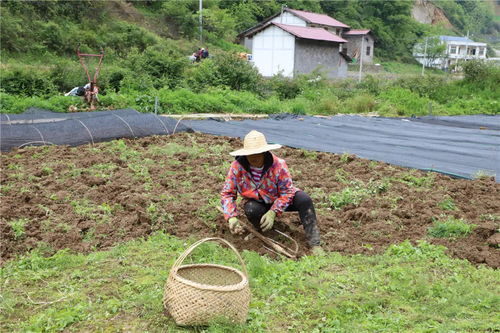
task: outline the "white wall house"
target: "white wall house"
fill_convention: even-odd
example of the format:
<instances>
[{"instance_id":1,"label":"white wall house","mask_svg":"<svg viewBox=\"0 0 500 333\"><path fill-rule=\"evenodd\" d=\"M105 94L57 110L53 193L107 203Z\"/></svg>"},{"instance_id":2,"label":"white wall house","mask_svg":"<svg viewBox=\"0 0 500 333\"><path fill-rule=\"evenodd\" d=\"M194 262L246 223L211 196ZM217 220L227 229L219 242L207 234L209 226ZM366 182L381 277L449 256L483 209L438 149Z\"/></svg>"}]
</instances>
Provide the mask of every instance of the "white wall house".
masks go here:
<instances>
[{"instance_id":1,"label":"white wall house","mask_svg":"<svg viewBox=\"0 0 500 333\"><path fill-rule=\"evenodd\" d=\"M347 53L342 51L342 45L348 41L341 37L343 33L350 30L349 26L326 15L286 8L282 12L278 13L255 26L241 33L239 37L245 46L251 51L254 64L263 76L272 76L280 73L288 78L300 73L309 73L319 67L331 78L347 76L347 63L351 60Z\"/></svg>"},{"instance_id":2,"label":"white wall house","mask_svg":"<svg viewBox=\"0 0 500 333\"><path fill-rule=\"evenodd\" d=\"M455 65L460 61L466 61L476 59L486 59L487 43L475 42L467 37L447 36L439 36L439 40L446 46L443 56L435 58L430 61L423 52L414 52L414 56L418 62L427 66L442 69L447 69ZM420 45L419 50L423 49Z\"/></svg>"},{"instance_id":3,"label":"white wall house","mask_svg":"<svg viewBox=\"0 0 500 333\"><path fill-rule=\"evenodd\" d=\"M295 37L289 33L275 25L270 25L269 27L256 34L253 39L252 59L255 65L263 76L271 76L280 73L287 77L293 77L294 71Z\"/></svg>"}]
</instances>

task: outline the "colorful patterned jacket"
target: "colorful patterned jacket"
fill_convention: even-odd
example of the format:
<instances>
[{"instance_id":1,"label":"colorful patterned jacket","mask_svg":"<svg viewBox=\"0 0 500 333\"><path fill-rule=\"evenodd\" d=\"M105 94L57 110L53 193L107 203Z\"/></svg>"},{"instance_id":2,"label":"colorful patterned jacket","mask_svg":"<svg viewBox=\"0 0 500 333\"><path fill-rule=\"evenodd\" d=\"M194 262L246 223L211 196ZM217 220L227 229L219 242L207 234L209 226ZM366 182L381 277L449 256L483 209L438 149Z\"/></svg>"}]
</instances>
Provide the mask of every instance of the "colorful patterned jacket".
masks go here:
<instances>
[{"instance_id":1,"label":"colorful patterned jacket","mask_svg":"<svg viewBox=\"0 0 500 333\"><path fill-rule=\"evenodd\" d=\"M236 205L236 199L238 194L247 199L253 199L265 202L267 204L272 204L271 209L276 212L278 216L290 205L296 193L299 189L294 187L291 176L285 161L277 157L270 152L266 152L265 155L264 165L260 182L256 184L253 179L250 172L250 166L245 156L239 156L232 162L221 193L221 202L224 213L224 217L226 220L232 217L238 216Z\"/></svg>"}]
</instances>

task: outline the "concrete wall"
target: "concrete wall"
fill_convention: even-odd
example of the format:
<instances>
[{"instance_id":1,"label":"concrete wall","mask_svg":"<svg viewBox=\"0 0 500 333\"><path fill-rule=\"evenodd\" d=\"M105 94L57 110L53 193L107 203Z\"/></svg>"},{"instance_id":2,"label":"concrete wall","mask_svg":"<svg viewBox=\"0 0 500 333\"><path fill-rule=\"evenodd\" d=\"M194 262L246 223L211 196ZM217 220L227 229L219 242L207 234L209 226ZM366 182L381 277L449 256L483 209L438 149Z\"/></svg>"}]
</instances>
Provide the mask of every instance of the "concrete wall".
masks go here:
<instances>
[{"instance_id":1,"label":"concrete wall","mask_svg":"<svg viewBox=\"0 0 500 333\"><path fill-rule=\"evenodd\" d=\"M253 42L253 36L251 37L245 37L244 40L243 46L245 47L250 51L248 52L252 52Z\"/></svg>"},{"instance_id":2,"label":"concrete wall","mask_svg":"<svg viewBox=\"0 0 500 333\"><path fill-rule=\"evenodd\" d=\"M368 63L369 64L373 63L374 45L374 41L372 36L368 34L364 36L360 35L348 36L350 35L344 35L341 37L348 41L348 42L344 44L344 48L347 48L347 54L351 57L355 58L356 51L358 51L358 61L359 59L359 52L361 48L362 41L362 37L366 38L365 39L363 45L363 54L362 58L364 63ZM367 47L370 47L370 55L367 55Z\"/></svg>"},{"instance_id":3,"label":"concrete wall","mask_svg":"<svg viewBox=\"0 0 500 333\"><path fill-rule=\"evenodd\" d=\"M295 57L294 74L306 74L311 72L318 67L327 74L329 78L347 77L347 64L344 58L339 53L339 44L337 43L300 39L297 38L295 42Z\"/></svg>"}]
</instances>

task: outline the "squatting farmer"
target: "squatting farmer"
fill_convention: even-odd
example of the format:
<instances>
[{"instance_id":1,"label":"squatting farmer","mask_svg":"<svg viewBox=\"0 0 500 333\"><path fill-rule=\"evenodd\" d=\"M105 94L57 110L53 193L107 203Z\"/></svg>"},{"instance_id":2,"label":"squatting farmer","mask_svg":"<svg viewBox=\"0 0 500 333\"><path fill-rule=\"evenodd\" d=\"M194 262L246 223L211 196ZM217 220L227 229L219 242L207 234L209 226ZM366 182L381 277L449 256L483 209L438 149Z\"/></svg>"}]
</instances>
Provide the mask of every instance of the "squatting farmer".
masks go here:
<instances>
[{"instance_id":1,"label":"squatting farmer","mask_svg":"<svg viewBox=\"0 0 500 333\"><path fill-rule=\"evenodd\" d=\"M320 243L320 236L314 207L311 198L304 192L294 186L286 162L269 151L282 147L277 144L268 144L265 137L262 133L253 130L244 137L244 148L229 153L236 158L230 166L221 195L221 202L224 213L224 218L228 221L231 234L243 234L243 228L238 219L236 200L238 193L244 198L244 211L246 216L256 229L264 232L272 229L275 221L276 216L280 216L284 211L298 211L300 219L305 231L307 241L314 254L323 253Z\"/></svg>"}]
</instances>

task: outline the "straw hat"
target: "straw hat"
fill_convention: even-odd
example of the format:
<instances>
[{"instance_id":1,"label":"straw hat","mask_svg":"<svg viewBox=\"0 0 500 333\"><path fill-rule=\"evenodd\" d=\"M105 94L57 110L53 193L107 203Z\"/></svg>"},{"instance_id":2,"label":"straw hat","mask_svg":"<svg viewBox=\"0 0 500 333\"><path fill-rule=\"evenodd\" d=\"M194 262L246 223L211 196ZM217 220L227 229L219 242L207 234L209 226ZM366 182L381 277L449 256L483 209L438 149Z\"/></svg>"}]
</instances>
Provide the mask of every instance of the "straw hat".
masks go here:
<instances>
[{"instance_id":1,"label":"straw hat","mask_svg":"<svg viewBox=\"0 0 500 333\"><path fill-rule=\"evenodd\" d=\"M231 152L230 151L230 155L235 156L244 156L256 154L265 152L271 150L281 148L282 146L278 144L268 144L264 135L258 131L252 130L245 136L244 141L244 148Z\"/></svg>"}]
</instances>

